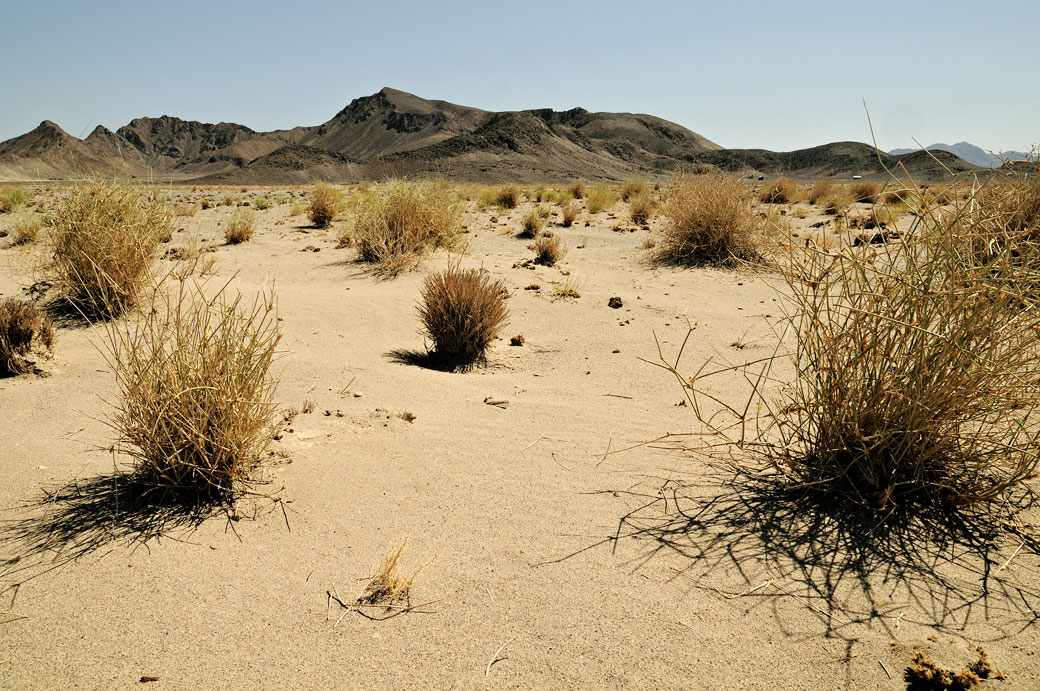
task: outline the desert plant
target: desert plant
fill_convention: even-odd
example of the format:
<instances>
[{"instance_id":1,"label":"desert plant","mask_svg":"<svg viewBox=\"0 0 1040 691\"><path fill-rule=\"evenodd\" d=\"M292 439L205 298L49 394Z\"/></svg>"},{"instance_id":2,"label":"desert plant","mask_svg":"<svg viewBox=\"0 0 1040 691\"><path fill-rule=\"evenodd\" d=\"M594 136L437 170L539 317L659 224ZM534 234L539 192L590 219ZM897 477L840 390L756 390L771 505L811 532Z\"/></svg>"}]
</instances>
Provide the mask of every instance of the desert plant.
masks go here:
<instances>
[{"instance_id":1,"label":"desert plant","mask_svg":"<svg viewBox=\"0 0 1040 691\"><path fill-rule=\"evenodd\" d=\"M449 263L447 270L427 276L423 286L418 310L422 326L421 333L432 342L431 358L443 366L453 369L466 369L486 359L486 351L507 323L508 313L505 303L507 292L505 286L482 269L461 269L458 263Z\"/></svg>"},{"instance_id":2,"label":"desert plant","mask_svg":"<svg viewBox=\"0 0 1040 691\"><path fill-rule=\"evenodd\" d=\"M375 575L371 577L359 599L360 603L375 604L390 604L407 599L414 581L417 576L432 560L419 565L407 576L401 570L400 563L407 547L407 537L403 537L396 544L392 545L376 569Z\"/></svg>"},{"instance_id":3,"label":"desert plant","mask_svg":"<svg viewBox=\"0 0 1040 691\"><path fill-rule=\"evenodd\" d=\"M341 189L328 183L318 182L313 187L309 195L308 215L315 227L322 228L329 227L342 208L344 199Z\"/></svg>"},{"instance_id":4,"label":"desert plant","mask_svg":"<svg viewBox=\"0 0 1040 691\"><path fill-rule=\"evenodd\" d=\"M521 196L521 191L519 187L515 185L506 185L495 190L494 197L495 204L500 208L505 209L512 209L520 204Z\"/></svg>"},{"instance_id":5,"label":"desert plant","mask_svg":"<svg viewBox=\"0 0 1040 691\"><path fill-rule=\"evenodd\" d=\"M759 194L759 200L764 203L778 204L789 203L797 200L799 190L797 185L788 178L781 176L774 182L763 187Z\"/></svg>"},{"instance_id":6,"label":"desert plant","mask_svg":"<svg viewBox=\"0 0 1040 691\"><path fill-rule=\"evenodd\" d=\"M120 394L109 423L117 436L117 446L134 461L134 476L144 487L192 501L228 500L251 474L272 438L277 409L273 401L275 384L269 373L279 339L273 295L265 295L248 308L243 308L241 296L230 298L223 290L208 298L200 285L180 281L176 293L166 299L165 309L152 310L136 323L110 323L108 361L116 377Z\"/></svg>"},{"instance_id":7,"label":"desert plant","mask_svg":"<svg viewBox=\"0 0 1040 691\"><path fill-rule=\"evenodd\" d=\"M35 371L38 359L51 357L55 335L54 328L50 318L32 303L10 298L0 299L0 378Z\"/></svg>"},{"instance_id":8,"label":"desert plant","mask_svg":"<svg viewBox=\"0 0 1040 691\"><path fill-rule=\"evenodd\" d=\"M452 249L457 244L461 231L460 220L461 212L450 191L445 185L433 182L409 183L403 180L389 181L384 191L372 191L359 194L354 205L354 222L349 232L350 241L357 249L358 257L361 261L377 263L379 272L394 275L416 264L426 252L438 247Z\"/></svg>"},{"instance_id":9,"label":"desert plant","mask_svg":"<svg viewBox=\"0 0 1040 691\"><path fill-rule=\"evenodd\" d=\"M562 225L565 227L570 227L574 222L579 214L581 209L580 205L573 201L568 201L562 208Z\"/></svg>"},{"instance_id":10,"label":"desert plant","mask_svg":"<svg viewBox=\"0 0 1040 691\"><path fill-rule=\"evenodd\" d=\"M19 188L7 186L0 188L0 213L8 213L12 212L22 205L25 204L28 198L25 192Z\"/></svg>"},{"instance_id":11,"label":"desert plant","mask_svg":"<svg viewBox=\"0 0 1040 691\"><path fill-rule=\"evenodd\" d=\"M852 200L856 202L871 203L875 202L881 190L881 186L876 182L866 180L862 180L854 183L849 189Z\"/></svg>"},{"instance_id":12,"label":"desert plant","mask_svg":"<svg viewBox=\"0 0 1040 691\"><path fill-rule=\"evenodd\" d=\"M148 276L160 244L170 237L172 216L167 208L154 193L144 198L130 188L111 181L100 181L72 189L59 199L49 220L52 260L49 269L65 292L66 297L84 316L105 318L117 316L133 305Z\"/></svg>"},{"instance_id":13,"label":"desert plant","mask_svg":"<svg viewBox=\"0 0 1040 691\"><path fill-rule=\"evenodd\" d=\"M42 224L39 218L32 216L20 218L15 223L12 235L12 240L14 245L19 245L32 244L38 239Z\"/></svg>"},{"instance_id":14,"label":"desert plant","mask_svg":"<svg viewBox=\"0 0 1040 691\"><path fill-rule=\"evenodd\" d=\"M1040 464L1040 366L1036 354L1040 346L1040 318L1031 303L1040 284L1040 242L1010 230L1006 216L968 204L955 214L925 214L904 237L877 247L842 253L808 250L808 254L792 254L784 294L786 321L794 348L766 360L769 367L749 377L751 397L732 405L709 393L742 430L734 438L719 417L701 416L700 402L709 373L684 381L694 410L719 433L799 487L850 498L855 503L882 509L891 506L959 507L1003 500L1008 491L1032 475ZM770 388L775 365L794 368L794 382ZM763 411L755 424L745 413L757 409Z\"/></svg>"},{"instance_id":15,"label":"desert plant","mask_svg":"<svg viewBox=\"0 0 1040 691\"><path fill-rule=\"evenodd\" d=\"M633 196L629 198L629 207L630 217L633 223L640 225L646 225L653 214L655 208L655 204L649 193L644 193Z\"/></svg>"},{"instance_id":16,"label":"desert plant","mask_svg":"<svg viewBox=\"0 0 1040 691\"><path fill-rule=\"evenodd\" d=\"M226 225L224 234L227 244L237 244L251 239L255 231L256 219L255 215L243 209L236 209L231 216Z\"/></svg>"},{"instance_id":17,"label":"desert plant","mask_svg":"<svg viewBox=\"0 0 1040 691\"><path fill-rule=\"evenodd\" d=\"M605 209L609 209L616 203L618 198L614 189L605 183L596 183L588 192L586 201L588 210L590 214L597 214Z\"/></svg>"},{"instance_id":18,"label":"desert plant","mask_svg":"<svg viewBox=\"0 0 1040 691\"><path fill-rule=\"evenodd\" d=\"M537 239L535 243L535 263L546 266L554 266L565 254L559 236L542 236Z\"/></svg>"},{"instance_id":19,"label":"desert plant","mask_svg":"<svg viewBox=\"0 0 1040 691\"><path fill-rule=\"evenodd\" d=\"M583 199L587 193L587 186L584 181L578 180L573 183L568 189L569 192L574 199Z\"/></svg>"},{"instance_id":20,"label":"desert plant","mask_svg":"<svg viewBox=\"0 0 1040 691\"><path fill-rule=\"evenodd\" d=\"M649 194L649 188L646 182L639 180L627 180L622 184L621 191L621 200L625 202L630 202L632 198L640 196L645 196Z\"/></svg>"},{"instance_id":21,"label":"desert plant","mask_svg":"<svg viewBox=\"0 0 1040 691\"><path fill-rule=\"evenodd\" d=\"M267 209L270 207L270 203L266 197L257 197L253 202L253 206L258 210L262 211Z\"/></svg>"},{"instance_id":22,"label":"desert plant","mask_svg":"<svg viewBox=\"0 0 1040 691\"><path fill-rule=\"evenodd\" d=\"M544 219L537 211L533 211L525 215L521 223L522 228L519 237L526 238L535 238L540 234L545 224Z\"/></svg>"},{"instance_id":23,"label":"desert plant","mask_svg":"<svg viewBox=\"0 0 1040 691\"><path fill-rule=\"evenodd\" d=\"M658 260L683 264L725 264L741 260L753 260L760 257L763 238L761 223L751 210L751 188L739 182L720 176L702 176L702 177L674 180L660 211L666 220L656 250Z\"/></svg>"}]
</instances>

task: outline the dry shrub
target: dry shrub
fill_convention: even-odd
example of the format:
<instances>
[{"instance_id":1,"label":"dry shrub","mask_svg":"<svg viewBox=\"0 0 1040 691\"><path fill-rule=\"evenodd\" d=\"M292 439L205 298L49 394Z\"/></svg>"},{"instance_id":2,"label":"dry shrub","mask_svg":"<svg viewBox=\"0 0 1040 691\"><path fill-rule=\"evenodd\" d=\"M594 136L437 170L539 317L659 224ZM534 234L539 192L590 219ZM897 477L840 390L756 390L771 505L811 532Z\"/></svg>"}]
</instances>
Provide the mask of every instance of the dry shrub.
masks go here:
<instances>
[{"instance_id":1,"label":"dry shrub","mask_svg":"<svg viewBox=\"0 0 1040 691\"><path fill-rule=\"evenodd\" d=\"M587 186L584 181L578 180L573 183L568 189L569 192L574 199L583 199L587 194Z\"/></svg>"},{"instance_id":2,"label":"dry shrub","mask_svg":"<svg viewBox=\"0 0 1040 691\"><path fill-rule=\"evenodd\" d=\"M862 180L854 183L850 186L849 191L852 200L856 202L867 203L874 203L881 191L881 187L879 183L866 180Z\"/></svg>"},{"instance_id":3,"label":"dry shrub","mask_svg":"<svg viewBox=\"0 0 1040 691\"><path fill-rule=\"evenodd\" d=\"M704 176L695 178L679 178L672 184L661 211L666 220L657 250L658 260L683 264L727 264L742 260L753 260L760 257L763 238L761 225L751 209L751 188L739 182L720 176Z\"/></svg>"},{"instance_id":4,"label":"dry shrub","mask_svg":"<svg viewBox=\"0 0 1040 691\"><path fill-rule=\"evenodd\" d=\"M273 400L275 385L269 372L280 336L272 295L266 295L244 310L240 296L229 298L222 289L215 297L207 297L200 286L181 281L175 295L167 298L163 309L150 311L140 322L109 326L109 363L116 377L120 394L109 423L118 436L117 446L133 459L136 479L145 486L192 501L228 500L257 465L272 436L277 410Z\"/></svg>"},{"instance_id":5,"label":"dry shrub","mask_svg":"<svg viewBox=\"0 0 1040 691\"><path fill-rule=\"evenodd\" d=\"M759 200L764 203L780 204L793 202L797 200L799 190L797 185L789 179L781 176L773 183L762 188L759 195Z\"/></svg>"},{"instance_id":6,"label":"dry shrub","mask_svg":"<svg viewBox=\"0 0 1040 691\"><path fill-rule=\"evenodd\" d=\"M564 227L571 227L579 214L581 209L580 205L573 201L568 201L562 208L562 223Z\"/></svg>"},{"instance_id":7,"label":"dry shrub","mask_svg":"<svg viewBox=\"0 0 1040 691\"><path fill-rule=\"evenodd\" d=\"M596 214L606 209L612 208L618 200L617 194L611 186L605 183L596 183L588 192L586 199L588 211L592 214Z\"/></svg>"},{"instance_id":8,"label":"dry shrub","mask_svg":"<svg viewBox=\"0 0 1040 691\"><path fill-rule=\"evenodd\" d=\"M560 238L556 236L540 236L535 243L535 263L546 266L554 266L564 256L565 252L562 247Z\"/></svg>"},{"instance_id":9,"label":"dry shrub","mask_svg":"<svg viewBox=\"0 0 1040 691\"><path fill-rule=\"evenodd\" d=\"M173 212L175 216L184 217L193 217L199 208L193 203L189 202L181 202L173 206ZM203 208L208 208L208 203L207 205Z\"/></svg>"},{"instance_id":10,"label":"dry shrub","mask_svg":"<svg viewBox=\"0 0 1040 691\"><path fill-rule=\"evenodd\" d=\"M649 194L649 189L647 183L641 180L628 180L623 183L621 189L621 200L625 202L630 202L633 197L645 196Z\"/></svg>"},{"instance_id":11,"label":"dry shrub","mask_svg":"<svg viewBox=\"0 0 1040 691\"><path fill-rule=\"evenodd\" d=\"M1033 303L1040 286L1040 242L1009 229L1006 216L969 204L956 213L921 216L903 237L880 245L835 254L809 248L802 254L791 252L784 311L794 350L774 357L760 379L754 378L749 397L724 408L735 419L756 408L764 412L734 438L717 417L711 427L749 455L764 462L792 484L880 510L893 505L937 510L1002 502L1011 490L1035 473L1040 461L1040 429L1035 422L1040 412L1040 314ZM767 385L772 367L793 368L795 379L778 393ZM704 383L689 382L693 407Z\"/></svg>"},{"instance_id":12,"label":"dry shrub","mask_svg":"<svg viewBox=\"0 0 1040 691\"><path fill-rule=\"evenodd\" d=\"M227 223L225 227L225 239L228 244L237 244L251 239L255 231L256 219L255 215L243 209L236 209Z\"/></svg>"},{"instance_id":13,"label":"dry shrub","mask_svg":"<svg viewBox=\"0 0 1040 691\"><path fill-rule=\"evenodd\" d=\"M13 298L0 299L0 377L22 374L35 371L38 359L51 358L55 336L54 327L49 317L30 302L21 301Z\"/></svg>"},{"instance_id":14,"label":"dry shrub","mask_svg":"<svg viewBox=\"0 0 1040 691\"><path fill-rule=\"evenodd\" d=\"M332 224L337 214L341 211L344 200L342 191L339 187L323 182L319 182L314 185L309 194L308 215L315 227L325 228Z\"/></svg>"},{"instance_id":15,"label":"dry shrub","mask_svg":"<svg viewBox=\"0 0 1040 691\"><path fill-rule=\"evenodd\" d=\"M501 208L506 209L512 209L519 205L521 200L521 191L519 187L515 185L506 185L495 190L494 197L495 204Z\"/></svg>"},{"instance_id":16,"label":"dry shrub","mask_svg":"<svg viewBox=\"0 0 1040 691\"><path fill-rule=\"evenodd\" d=\"M814 205L820 202L822 199L834 196L837 186L832 181L825 179L821 179L814 182L813 186L809 189L808 199L809 203Z\"/></svg>"},{"instance_id":17,"label":"dry shrub","mask_svg":"<svg viewBox=\"0 0 1040 691\"><path fill-rule=\"evenodd\" d=\"M12 235L12 241L14 245L22 245L35 243L39 236L42 225L40 219L34 216L19 218L15 223Z\"/></svg>"},{"instance_id":18,"label":"dry shrub","mask_svg":"<svg viewBox=\"0 0 1040 691\"><path fill-rule=\"evenodd\" d=\"M14 211L28 200L26 193L22 189L6 186L0 189L0 213L9 213Z\"/></svg>"},{"instance_id":19,"label":"dry shrub","mask_svg":"<svg viewBox=\"0 0 1040 691\"><path fill-rule=\"evenodd\" d=\"M147 278L161 243L168 240L171 234L171 213L154 192L145 198L130 188L111 181L99 181L71 190L58 200L50 220L50 240L53 249L50 270L72 304L87 317L107 318L117 316L133 305Z\"/></svg>"},{"instance_id":20,"label":"dry shrub","mask_svg":"<svg viewBox=\"0 0 1040 691\"><path fill-rule=\"evenodd\" d=\"M431 357L442 366L452 369L465 369L485 360L487 349L507 323L508 312L505 303L507 291L502 283L494 279L483 269L462 270L457 263L450 263L447 270L427 276L423 286L418 310L422 326L421 333L432 341Z\"/></svg>"},{"instance_id":21,"label":"dry shrub","mask_svg":"<svg viewBox=\"0 0 1040 691\"><path fill-rule=\"evenodd\" d=\"M443 184L430 182L420 183L409 183L403 180L392 180L384 190L360 193L354 205L355 218L348 237L356 247L359 260L377 264L379 272L393 276L417 264L425 254L435 248L453 249L457 244L461 231L461 211L450 190Z\"/></svg>"},{"instance_id":22,"label":"dry shrub","mask_svg":"<svg viewBox=\"0 0 1040 691\"><path fill-rule=\"evenodd\" d=\"M392 545L376 569L376 573L370 580L359 599L360 603L371 604L390 604L408 599L410 591L416 577L432 560L419 565L408 575L402 572L400 564L407 547L407 537L403 537L396 544Z\"/></svg>"},{"instance_id":23,"label":"dry shrub","mask_svg":"<svg viewBox=\"0 0 1040 691\"><path fill-rule=\"evenodd\" d=\"M540 234L545 224L543 217L534 210L525 216L521 223L522 229L518 236L522 238L535 238Z\"/></svg>"},{"instance_id":24,"label":"dry shrub","mask_svg":"<svg viewBox=\"0 0 1040 691\"><path fill-rule=\"evenodd\" d=\"M653 214L655 207L654 201L648 193L644 193L629 198L629 205L630 217L633 223L640 225L645 225L650 219Z\"/></svg>"}]
</instances>

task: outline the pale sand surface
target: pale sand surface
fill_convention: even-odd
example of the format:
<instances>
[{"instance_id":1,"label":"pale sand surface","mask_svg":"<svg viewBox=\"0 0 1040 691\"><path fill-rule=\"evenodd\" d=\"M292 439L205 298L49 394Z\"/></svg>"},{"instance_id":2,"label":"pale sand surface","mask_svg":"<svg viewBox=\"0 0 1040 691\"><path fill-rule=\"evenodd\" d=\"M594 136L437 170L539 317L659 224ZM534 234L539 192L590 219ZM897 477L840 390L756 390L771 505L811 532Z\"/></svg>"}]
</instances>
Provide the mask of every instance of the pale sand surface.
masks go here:
<instances>
[{"instance_id":1,"label":"pale sand surface","mask_svg":"<svg viewBox=\"0 0 1040 691\"><path fill-rule=\"evenodd\" d=\"M284 205L263 212L253 241L217 248L214 283L229 279L248 297L273 284L284 331L277 398L284 409L314 402L314 413L298 415L278 443L262 487L287 501L289 530L281 509L265 500L242 501L240 522L219 514L194 527L172 523L148 538L105 503L91 501L89 480L110 475L112 435L103 422L115 382L99 351L103 328L62 327L50 376L0 380L0 555L1 561L0 686L7 688L131 688L145 675L159 677L154 688L451 688L900 689L916 644L958 671L980 642L1009 679L985 686L1007 690L1040 688L1036 623L1039 560L1025 548L998 574L1018 542L990 555L984 594L981 559L968 550L867 560L862 581L833 545L804 567L779 555L792 541L816 534L766 502L756 504L702 459L653 444L605 455L658 437L700 429L673 378L637 358L656 359L654 333L673 356L693 321L698 326L682 360L690 373L708 357L753 359L770 353L775 340L765 315L780 316L768 277L753 272L655 267L641 247L649 232L612 232L625 206L558 232L569 250L561 266L582 291L580 299L552 300L552 282L565 280L558 268L511 268L533 254L514 233L530 203L515 211L471 213L465 266L483 266L510 286L510 325L491 353L489 367L450 374L411 364L399 351L422 350L415 307L424 274L446 266L443 252L428 258L419 270L389 281L374 277L327 233L310 229ZM416 579L412 602L438 601L423 610L379 621L351 613L336 627L326 619L329 589L351 600L393 540L409 535L408 565L437 557ZM230 209L221 207L177 219L176 243L194 232L217 244ZM0 249L0 296L16 295L30 280L23 261L31 249ZM79 479L80 499L27 508L55 488ZM641 534L613 541L624 515L657 499L619 532ZM505 409L483 403L486 397L509 400ZM777 516L777 533L756 530ZM623 309L607 308L610 296L622 297ZM507 345L515 334L525 335L524 347Z\"/></svg>"}]
</instances>

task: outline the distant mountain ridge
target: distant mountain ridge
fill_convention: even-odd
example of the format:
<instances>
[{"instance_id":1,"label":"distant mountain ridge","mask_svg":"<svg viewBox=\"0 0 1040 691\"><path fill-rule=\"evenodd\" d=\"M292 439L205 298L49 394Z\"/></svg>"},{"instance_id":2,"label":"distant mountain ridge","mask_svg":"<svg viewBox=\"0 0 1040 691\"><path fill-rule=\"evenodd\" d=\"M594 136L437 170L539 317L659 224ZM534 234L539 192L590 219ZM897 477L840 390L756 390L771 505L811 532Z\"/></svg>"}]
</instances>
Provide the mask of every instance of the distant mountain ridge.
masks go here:
<instances>
[{"instance_id":1,"label":"distant mountain ridge","mask_svg":"<svg viewBox=\"0 0 1040 691\"><path fill-rule=\"evenodd\" d=\"M927 146L924 150L933 151L943 151L948 152L973 165L982 168L999 168L1007 162L1033 160L1030 154L1012 151L1006 151L994 154L968 142L963 141L952 145L938 143ZM903 148L890 150L889 154L898 156L922 151L919 149Z\"/></svg>"},{"instance_id":2,"label":"distant mountain ridge","mask_svg":"<svg viewBox=\"0 0 1040 691\"><path fill-rule=\"evenodd\" d=\"M836 176L880 176L900 162L913 174L926 178L945 175L943 167L921 152L896 156L877 152L864 143L840 142L798 151L727 150L687 128L647 114L598 113L579 108L563 111L547 109L495 112L420 97L387 87L370 96L356 98L324 124L262 133L234 123L209 124L166 116L135 119L113 132L100 126L82 141L47 120L27 134L0 143L0 180L61 179L85 174L126 175L168 180L237 184L308 183L318 179L349 183L395 175L440 175L451 179L488 182L553 182L579 178L617 180L635 177L662 177L681 170L718 170L749 175ZM973 170L973 166L950 154L946 163L954 171Z\"/></svg>"}]
</instances>

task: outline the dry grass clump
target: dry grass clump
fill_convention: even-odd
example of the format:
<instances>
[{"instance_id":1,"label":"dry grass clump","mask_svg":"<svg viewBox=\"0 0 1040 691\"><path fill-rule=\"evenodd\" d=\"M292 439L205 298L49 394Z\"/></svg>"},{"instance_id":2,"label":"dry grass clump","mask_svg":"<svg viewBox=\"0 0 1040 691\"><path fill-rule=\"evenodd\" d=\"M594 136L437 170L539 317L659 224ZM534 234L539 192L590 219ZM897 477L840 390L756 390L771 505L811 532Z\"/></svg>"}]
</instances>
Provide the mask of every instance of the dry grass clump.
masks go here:
<instances>
[{"instance_id":1,"label":"dry grass clump","mask_svg":"<svg viewBox=\"0 0 1040 691\"><path fill-rule=\"evenodd\" d=\"M9 213L14 211L28 200L28 197L24 191L15 187L6 186L0 189L0 213Z\"/></svg>"},{"instance_id":2,"label":"dry grass clump","mask_svg":"<svg viewBox=\"0 0 1040 691\"><path fill-rule=\"evenodd\" d=\"M759 200L764 203L777 204L791 203L797 200L799 189L795 183L786 177L781 176L774 182L762 188L759 194Z\"/></svg>"},{"instance_id":3,"label":"dry grass clump","mask_svg":"<svg viewBox=\"0 0 1040 691\"><path fill-rule=\"evenodd\" d=\"M755 217L751 207L751 188L739 182L720 176L704 176L695 178L679 178L672 184L661 210L666 220L657 249L658 260L683 264L726 264L741 260L753 260L760 257L763 234L759 219Z\"/></svg>"},{"instance_id":4,"label":"dry grass clump","mask_svg":"<svg viewBox=\"0 0 1040 691\"><path fill-rule=\"evenodd\" d=\"M535 243L535 263L546 266L554 266L564 256L565 252L561 244L561 239L557 236L542 236L537 239Z\"/></svg>"},{"instance_id":5,"label":"dry grass clump","mask_svg":"<svg viewBox=\"0 0 1040 691\"><path fill-rule=\"evenodd\" d=\"M273 398L275 384L269 373L280 337L272 297L268 294L243 310L241 297L229 298L222 289L215 297L206 297L201 287L181 282L177 294L167 299L165 309L150 311L140 322L110 326L109 363L116 377L120 395L109 423L118 436L118 447L134 460L135 477L145 485L192 501L227 500L258 464L271 439L277 411Z\"/></svg>"},{"instance_id":6,"label":"dry grass clump","mask_svg":"<svg viewBox=\"0 0 1040 691\"><path fill-rule=\"evenodd\" d=\"M590 214L596 214L606 209L612 208L618 200L618 196L614 189L609 185L605 183L596 183L588 192L586 198L587 208Z\"/></svg>"},{"instance_id":7,"label":"dry grass clump","mask_svg":"<svg viewBox=\"0 0 1040 691\"><path fill-rule=\"evenodd\" d=\"M407 537L403 537L396 544L392 545L376 569L376 573L370 580L359 599L362 604L391 604L408 599L414 580L423 569L430 564L432 560L419 565L407 576L401 569L401 560L407 548Z\"/></svg>"},{"instance_id":8,"label":"dry grass clump","mask_svg":"<svg viewBox=\"0 0 1040 691\"><path fill-rule=\"evenodd\" d=\"M326 228L332 224L336 216L342 209L344 201L343 191L338 187L324 182L317 182L308 194L309 203L307 211L309 217L315 227Z\"/></svg>"},{"instance_id":9,"label":"dry grass clump","mask_svg":"<svg viewBox=\"0 0 1040 691\"><path fill-rule=\"evenodd\" d=\"M852 200L856 202L867 203L874 203L879 195L882 187L876 182L865 180L854 182L848 190Z\"/></svg>"},{"instance_id":10,"label":"dry grass clump","mask_svg":"<svg viewBox=\"0 0 1040 691\"><path fill-rule=\"evenodd\" d=\"M15 224L11 237L14 245L23 245L35 243L39 236L43 224L37 216L27 216L18 219Z\"/></svg>"},{"instance_id":11,"label":"dry grass clump","mask_svg":"<svg viewBox=\"0 0 1040 691\"><path fill-rule=\"evenodd\" d=\"M36 364L39 359L51 357L55 338L54 328L50 318L32 303L10 298L0 299L0 377L4 377L32 372L36 370Z\"/></svg>"},{"instance_id":12,"label":"dry grass clump","mask_svg":"<svg viewBox=\"0 0 1040 691\"><path fill-rule=\"evenodd\" d=\"M52 254L50 270L72 304L87 317L107 318L117 316L133 305L146 280L161 243L170 238L172 217L168 209L154 193L144 198L131 188L109 181L99 181L69 191L57 201L50 219Z\"/></svg>"},{"instance_id":13,"label":"dry grass clump","mask_svg":"<svg viewBox=\"0 0 1040 691\"><path fill-rule=\"evenodd\" d=\"M533 211L525 215L521 223L522 229L518 236L522 238L534 238L538 236L544 227L545 222L541 214L536 211Z\"/></svg>"},{"instance_id":14,"label":"dry grass clump","mask_svg":"<svg viewBox=\"0 0 1040 691\"><path fill-rule=\"evenodd\" d=\"M494 203L499 207L503 209L512 209L518 206L521 200L521 189L516 185L507 185L494 190Z\"/></svg>"},{"instance_id":15,"label":"dry grass clump","mask_svg":"<svg viewBox=\"0 0 1040 691\"><path fill-rule=\"evenodd\" d=\"M586 183L584 181L578 180L573 183L567 190L574 199L582 199L586 197L588 190Z\"/></svg>"},{"instance_id":16,"label":"dry grass clump","mask_svg":"<svg viewBox=\"0 0 1040 691\"><path fill-rule=\"evenodd\" d=\"M823 199L834 196L837 186L832 181L825 179L821 179L814 182L813 186L810 188L807 199L810 204L816 205Z\"/></svg>"},{"instance_id":17,"label":"dry grass clump","mask_svg":"<svg viewBox=\"0 0 1040 691\"><path fill-rule=\"evenodd\" d=\"M579 214L580 214L581 208L579 204L572 200L563 205L562 210L562 225L565 227L571 227Z\"/></svg>"},{"instance_id":18,"label":"dry grass clump","mask_svg":"<svg viewBox=\"0 0 1040 691\"><path fill-rule=\"evenodd\" d=\"M1040 313L1031 304L1040 285L1040 241L1010 232L1006 217L969 203L956 213L925 215L902 237L881 245L838 254L811 249L790 255L785 312L794 350L774 358L793 368L794 381L777 392L766 392L768 373L751 387L750 398L725 408L736 419L760 405L759 425L748 424L733 443L762 460L796 486L851 499L856 505L884 509L892 505L946 509L1000 501L1040 466L1040 361ZM712 428L726 436L717 419Z\"/></svg>"},{"instance_id":19,"label":"dry grass clump","mask_svg":"<svg viewBox=\"0 0 1040 691\"><path fill-rule=\"evenodd\" d=\"M356 248L359 260L377 264L379 272L395 275L419 262L424 254L435 248L454 249L461 233L461 211L450 190L443 184L430 182L410 184L403 180L394 180L382 191L360 192L354 205L355 217L349 236Z\"/></svg>"},{"instance_id":20,"label":"dry grass clump","mask_svg":"<svg viewBox=\"0 0 1040 691\"><path fill-rule=\"evenodd\" d=\"M243 209L236 209L227 223L225 227L225 239L228 244L237 244L251 239L255 231L256 219L255 215Z\"/></svg>"},{"instance_id":21,"label":"dry grass clump","mask_svg":"<svg viewBox=\"0 0 1040 691\"><path fill-rule=\"evenodd\" d=\"M633 197L646 196L649 194L649 188L646 182L639 180L628 180L623 183L621 189L621 200L625 202L630 202Z\"/></svg>"},{"instance_id":22,"label":"dry grass clump","mask_svg":"<svg viewBox=\"0 0 1040 691\"><path fill-rule=\"evenodd\" d=\"M431 357L441 365L451 369L466 369L486 359L486 351L507 323L508 313L505 303L507 291L504 285L482 269L462 270L457 263L451 263L446 270L427 277L423 286L418 310L422 326L421 333L432 341Z\"/></svg>"},{"instance_id":23,"label":"dry grass clump","mask_svg":"<svg viewBox=\"0 0 1040 691\"><path fill-rule=\"evenodd\" d=\"M633 223L640 225L645 225L649 221L653 214L655 209L655 202L648 192L629 197L629 207L630 217Z\"/></svg>"}]
</instances>

